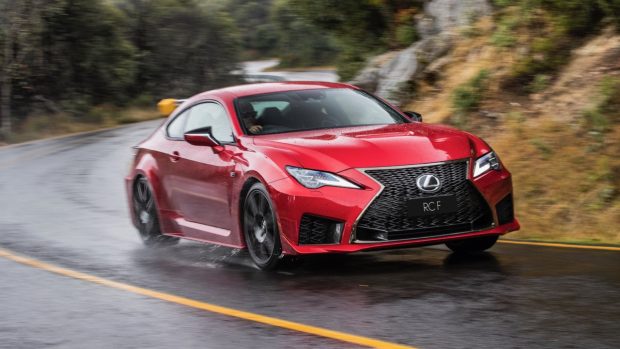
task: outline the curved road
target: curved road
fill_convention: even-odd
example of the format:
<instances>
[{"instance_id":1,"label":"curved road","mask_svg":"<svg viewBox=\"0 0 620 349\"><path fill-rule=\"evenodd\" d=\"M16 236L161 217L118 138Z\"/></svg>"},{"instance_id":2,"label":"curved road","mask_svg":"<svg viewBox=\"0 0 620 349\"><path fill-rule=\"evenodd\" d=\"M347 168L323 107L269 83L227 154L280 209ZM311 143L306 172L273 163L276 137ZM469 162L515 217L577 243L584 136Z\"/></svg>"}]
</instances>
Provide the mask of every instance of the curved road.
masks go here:
<instances>
[{"instance_id":1,"label":"curved road","mask_svg":"<svg viewBox=\"0 0 620 349\"><path fill-rule=\"evenodd\" d=\"M499 244L490 253L466 258L456 256L441 247L315 258L270 274L254 269L244 251L186 242L169 249L153 250L143 248L129 221L122 182L131 158L130 147L153 131L159 120L95 133L0 148L0 252L7 251L83 273L198 301L375 339L422 348L620 348L620 252L507 244ZM26 266L0 256L0 348L8 348L322 348L359 347L351 343L227 316L45 271L35 265Z\"/></svg>"},{"instance_id":2,"label":"curved road","mask_svg":"<svg viewBox=\"0 0 620 349\"><path fill-rule=\"evenodd\" d=\"M278 59L272 59L268 60L250 61L243 62L242 66L244 74L252 79L256 79L261 80L261 76L267 79L265 80L278 79L296 81L322 81L335 82L339 81L339 77L333 69L320 69L308 71L277 71L265 72L265 70L278 65L279 61Z\"/></svg>"}]
</instances>

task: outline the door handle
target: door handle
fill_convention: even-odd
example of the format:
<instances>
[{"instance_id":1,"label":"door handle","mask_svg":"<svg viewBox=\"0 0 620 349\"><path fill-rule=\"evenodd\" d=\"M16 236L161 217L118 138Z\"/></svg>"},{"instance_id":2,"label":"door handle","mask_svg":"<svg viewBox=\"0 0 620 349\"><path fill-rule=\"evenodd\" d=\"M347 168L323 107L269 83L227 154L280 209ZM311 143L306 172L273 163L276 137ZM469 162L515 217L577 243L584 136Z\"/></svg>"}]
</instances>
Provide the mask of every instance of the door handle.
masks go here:
<instances>
[{"instance_id":1,"label":"door handle","mask_svg":"<svg viewBox=\"0 0 620 349\"><path fill-rule=\"evenodd\" d=\"M170 159L172 162L176 162L180 160L180 153L177 151L173 151L170 157Z\"/></svg>"}]
</instances>

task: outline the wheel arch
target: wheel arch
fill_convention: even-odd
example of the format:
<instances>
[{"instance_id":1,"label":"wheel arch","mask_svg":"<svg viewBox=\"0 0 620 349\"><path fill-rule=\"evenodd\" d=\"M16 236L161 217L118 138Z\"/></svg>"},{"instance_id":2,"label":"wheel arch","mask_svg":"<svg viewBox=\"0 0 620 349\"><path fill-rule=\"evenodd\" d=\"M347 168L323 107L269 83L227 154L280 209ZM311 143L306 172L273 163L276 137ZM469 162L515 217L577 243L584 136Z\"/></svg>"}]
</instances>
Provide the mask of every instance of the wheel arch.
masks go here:
<instances>
[{"instance_id":1,"label":"wheel arch","mask_svg":"<svg viewBox=\"0 0 620 349\"><path fill-rule=\"evenodd\" d=\"M269 184L257 174L255 175L248 175L245 180L239 193L239 201L237 206L238 210L237 215L237 224L238 222L240 240L246 248L247 247L243 224L243 210L246 197L251 187L257 183L261 183L265 188L270 199L274 213L279 234L282 250L282 254L295 254L284 234L282 233L283 229L280 219L279 208L277 204L277 201L274 197L274 193L271 189Z\"/></svg>"},{"instance_id":2,"label":"wheel arch","mask_svg":"<svg viewBox=\"0 0 620 349\"><path fill-rule=\"evenodd\" d=\"M140 150L137 156L133 170L127 179L127 186L130 204L132 203L135 185L140 178L146 178L148 184L150 189L154 195L156 209L160 222L160 226L163 231L170 231L171 228L168 223L164 211L169 211L170 209L161 180L159 173L159 167L154 156L147 151L143 150ZM132 213L132 219L136 224L134 215ZM131 212L133 213L133 208Z\"/></svg>"}]
</instances>

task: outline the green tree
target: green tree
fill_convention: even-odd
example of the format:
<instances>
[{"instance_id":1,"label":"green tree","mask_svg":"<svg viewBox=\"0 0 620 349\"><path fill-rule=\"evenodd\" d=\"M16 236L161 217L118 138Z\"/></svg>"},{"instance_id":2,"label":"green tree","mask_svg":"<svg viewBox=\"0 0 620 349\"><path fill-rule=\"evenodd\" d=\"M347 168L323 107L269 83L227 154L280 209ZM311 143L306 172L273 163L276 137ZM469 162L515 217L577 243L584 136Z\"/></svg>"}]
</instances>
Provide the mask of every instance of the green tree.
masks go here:
<instances>
[{"instance_id":1,"label":"green tree","mask_svg":"<svg viewBox=\"0 0 620 349\"><path fill-rule=\"evenodd\" d=\"M247 58L265 57L276 53L278 36L275 25L271 21L271 11L273 4L273 0L254 0L250 1L244 0L229 0L225 8L233 19L239 33L241 46L245 52Z\"/></svg>"},{"instance_id":2,"label":"green tree","mask_svg":"<svg viewBox=\"0 0 620 349\"><path fill-rule=\"evenodd\" d=\"M277 43L278 55L281 60L280 65L284 67L301 66L313 66L331 63L336 55L337 50L330 35L326 32L317 27L301 16L293 9L289 0L279 0L274 3L272 10L272 21L277 30Z\"/></svg>"},{"instance_id":3,"label":"green tree","mask_svg":"<svg viewBox=\"0 0 620 349\"><path fill-rule=\"evenodd\" d=\"M125 24L123 14L115 8L102 1L84 0L58 0L44 10L45 30L41 38L44 52L45 74L38 81L43 94L59 100L69 97L73 99L84 99L90 103L114 102L123 101L126 97L135 77L134 49L130 42L124 37L122 29Z\"/></svg>"},{"instance_id":4,"label":"green tree","mask_svg":"<svg viewBox=\"0 0 620 349\"><path fill-rule=\"evenodd\" d=\"M57 104L51 101L69 100L68 105L122 101L134 80L134 49L122 35L123 15L106 2L89 0L25 0L21 1L2 1L0 32L2 68L0 72L1 108L4 133L9 134L14 114L22 117L30 111L34 101L44 101L47 105L56 108Z\"/></svg>"},{"instance_id":5,"label":"green tree","mask_svg":"<svg viewBox=\"0 0 620 349\"><path fill-rule=\"evenodd\" d=\"M41 1L33 0L26 0L15 3L4 1L0 1L0 63L2 67L0 71L0 107L1 129L4 134L9 134L12 130L12 104L15 93L14 85L19 83L25 89L33 88L28 83L32 67L39 61L41 53L37 42L42 28L40 14Z\"/></svg>"},{"instance_id":6,"label":"green tree","mask_svg":"<svg viewBox=\"0 0 620 349\"><path fill-rule=\"evenodd\" d=\"M229 73L236 69L239 52L239 44L234 24L228 15L220 11L209 12L194 1L188 0L131 0L120 6L129 20L128 35L138 52L137 59L138 68L137 81L134 87L134 94L148 94L156 97L188 95L211 88L229 84L237 80Z\"/></svg>"},{"instance_id":7,"label":"green tree","mask_svg":"<svg viewBox=\"0 0 620 349\"><path fill-rule=\"evenodd\" d=\"M340 51L337 64L340 77L345 80L352 78L356 72L364 66L368 57L391 47L401 47L408 44L415 39L415 31L403 26L403 22L396 19L398 13L403 10L421 7L422 1L406 0L344 0L340 1L322 0L309 1L299 0L290 0L293 8L306 19L323 30L329 32L338 40Z\"/></svg>"}]
</instances>

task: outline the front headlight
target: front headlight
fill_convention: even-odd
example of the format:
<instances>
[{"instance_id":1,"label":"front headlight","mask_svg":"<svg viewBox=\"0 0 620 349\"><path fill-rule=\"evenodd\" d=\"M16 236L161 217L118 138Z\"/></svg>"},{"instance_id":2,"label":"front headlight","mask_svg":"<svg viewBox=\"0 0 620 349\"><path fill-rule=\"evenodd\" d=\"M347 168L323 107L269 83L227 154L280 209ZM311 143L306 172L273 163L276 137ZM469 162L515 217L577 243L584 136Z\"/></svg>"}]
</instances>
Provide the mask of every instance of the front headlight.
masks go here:
<instances>
[{"instance_id":1,"label":"front headlight","mask_svg":"<svg viewBox=\"0 0 620 349\"><path fill-rule=\"evenodd\" d=\"M306 188L314 189L326 186L331 186L347 188L361 189L359 186L343 178L332 173L289 166L286 166L287 172Z\"/></svg>"},{"instance_id":2,"label":"front headlight","mask_svg":"<svg viewBox=\"0 0 620 349\"><path fill-rule=\"evenodd\" d=\"M500 170L501 168L500 162L495 152L492 151L488 153L477 159L475 163L474 172L473 176L475 178L491 170Z\"/></svg>"}]
</instances>

